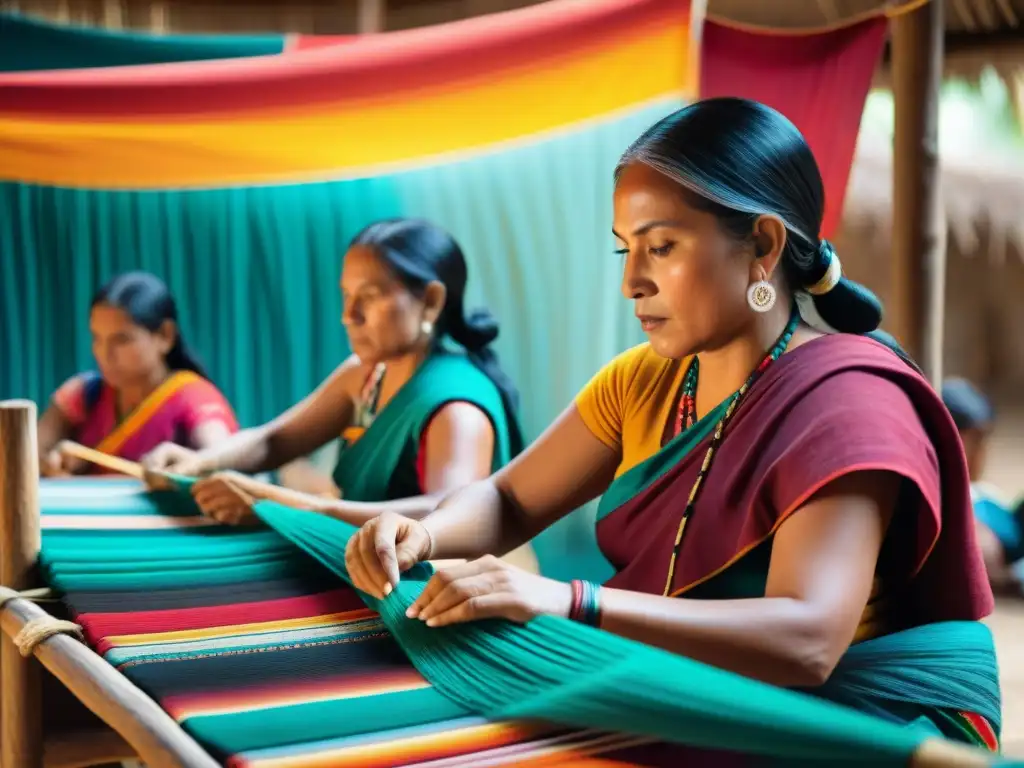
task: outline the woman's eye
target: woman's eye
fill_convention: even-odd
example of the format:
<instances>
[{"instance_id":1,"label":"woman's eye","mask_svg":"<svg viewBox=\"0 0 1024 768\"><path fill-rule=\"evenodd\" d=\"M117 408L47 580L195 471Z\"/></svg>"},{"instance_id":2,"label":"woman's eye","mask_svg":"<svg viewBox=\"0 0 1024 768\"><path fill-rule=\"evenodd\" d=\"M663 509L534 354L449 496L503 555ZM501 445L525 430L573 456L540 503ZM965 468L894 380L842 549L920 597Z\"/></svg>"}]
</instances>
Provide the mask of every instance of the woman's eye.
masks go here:
<instances>
[{"instance_id":1,"label":"woman's eye","mask_svg":"<svg viewBox=\"0 0 1024 768\"><path fill-rule=\"evenodd\" d=\"M649 249L649 253L656 256L664 256L671 252L674 246L674 243L666 243L665 245L659 246L651 246Z\"/></svg>"},{"instance_id":2,"label":"woman's eye","mask_svg":"<svg viewBox=\"0 0 1024 768\"><path fill-rule=\"evenodd\" d=\"M618 256L623 257L627 256L629 252L628 248L619 248L614 251L614 254Z\"/></svg>"}]
</instances>

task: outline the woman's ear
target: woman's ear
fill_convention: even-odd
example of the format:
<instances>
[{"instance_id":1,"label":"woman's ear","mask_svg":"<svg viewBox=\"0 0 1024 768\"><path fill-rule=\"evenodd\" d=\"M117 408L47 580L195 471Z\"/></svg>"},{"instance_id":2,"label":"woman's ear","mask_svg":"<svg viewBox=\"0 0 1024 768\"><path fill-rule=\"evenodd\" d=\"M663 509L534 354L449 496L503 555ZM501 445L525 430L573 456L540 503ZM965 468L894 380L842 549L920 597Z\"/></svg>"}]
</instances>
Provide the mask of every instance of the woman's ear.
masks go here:
<instances>
[{"instance_id":1,"label":"woman's ear","mask_svg":"<svg viewBox=\"0 0 1024 768\"><path fill-rule=\"evenodd\" d=\"M771 279L779 264L787 242L787 230L779 217L764 215L755 222L753 234L754 247L757 258L752 266L752 270L760 274L762 269L766 279Z\"/></svg>"},{"instance_id":2,"label":"woman's ear","mask_svg":"<svg viewBox=\"0 0 1024 768\"><path fill-rule=\"evenodd\" d=\"M178 333L177 324L173 321L168 319L163 321L160 326L154 334L161 354L166 355L174 346Z\"/></svg>"},{"instance_id":3,"label":"woman's ear","mask_svg":"<svg viewBox=\"0 0 1024 768\"><path fill-rule=\"evenodd\" d=\"M431 281L426 287L423 298L424 304L424 319L436 324L444 308L447 296L446 286L439 281Z\"/></svg>"}]
</instances>

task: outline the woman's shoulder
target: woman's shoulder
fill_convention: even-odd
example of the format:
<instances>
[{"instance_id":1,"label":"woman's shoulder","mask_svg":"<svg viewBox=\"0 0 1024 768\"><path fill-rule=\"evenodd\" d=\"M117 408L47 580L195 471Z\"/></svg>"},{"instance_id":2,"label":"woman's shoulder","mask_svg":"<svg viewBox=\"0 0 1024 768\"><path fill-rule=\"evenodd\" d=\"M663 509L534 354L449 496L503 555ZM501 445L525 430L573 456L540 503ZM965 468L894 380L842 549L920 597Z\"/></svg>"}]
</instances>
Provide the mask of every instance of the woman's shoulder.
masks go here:
<instances>
[{"instance_id":1,"label":"woman's shoulder","mask_svg":"<svg viewBox=\"0 0 1024 768\"><path fill-rule=\"evenodd\" d=\"M614 386L623 392L633 388L634 386L655 380L663 374L678 365L679 361L662 357L655 352L648 341L623 351L602 367L594 377L594 381L601 381Z\"/></svg>"},{"instance_id":2,"label":"woman's shoulder","mask_svg":"<svg viewBox=\"0 0 1024 768\"><path fill-rule=\"evenodd\" d=\"M869 338L838 334L812 340L791 352L792 358L780 366L773 386L766 387L762 394L768 411L774 411L787 427L777 433L789 435L796 426L838 443L854 440L899 440L924 446L937 442L945 443L954 429L949 415L931 384L889 348Z\"/></svg>"},{"instance_id":3,"label":"woman's shoulder","mask_svg":"<svg viewBox=\"0 0 1024 768\"><path fill-rule=\"evenodd\" d=\"M216 384L201 375L190 372L180 372L181 386L180 397L175 399L178 403L178 414L190 423L199 423L207 420L220 419L230 424L235 424L235 416L233 408L226 394L219 389Z\"/></svg>"},{"instance_id":4,"label":"woman's shoulder","mask_svg":"<svg viewBox=\"0 0 1024 768\"><path fill-rule=\"evenodd\" d=\"M432 355L416 380L419 392L442 400L463 399L474 401L482 398L495 407L500 407L500 392L495 382L464 353L456 351L446 351Z\"/></svg>"},{"instance_id":5,"label":"woman's shoulder","mask_svg":"<svg viewBox=\"0 0 1024 768\"><path fill-rule=\"evenodd\" d=\"M98 400L103 388L103 381L101 375L96 371L89 370L77 373L69 377L56 389L51 397L51 401L68 421L74 424L84 421L89 412Z\"/></svg>"}]
</instances>

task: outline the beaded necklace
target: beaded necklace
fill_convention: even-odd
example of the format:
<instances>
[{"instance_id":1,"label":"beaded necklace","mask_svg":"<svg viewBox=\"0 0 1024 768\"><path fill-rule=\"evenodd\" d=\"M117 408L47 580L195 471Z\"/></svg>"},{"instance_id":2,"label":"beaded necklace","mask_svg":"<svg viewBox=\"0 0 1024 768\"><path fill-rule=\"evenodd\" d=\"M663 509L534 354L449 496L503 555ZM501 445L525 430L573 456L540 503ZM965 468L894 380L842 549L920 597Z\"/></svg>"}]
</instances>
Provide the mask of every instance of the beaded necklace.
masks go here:
<instances>
[{"instance_id":1,"label":"beaded necklace","mask_svg":"<svg viewBox=\"0 0 1024 768\"><path fill-rule=\"evenodd\" d=\"M688 519L692 515L697 497L710 468L715 453L723 439L725 429L741 400L769 366L785 352L800 321L799 313L795 307L783 332L765 357L733 396L717 426L696 479L692 487L678 527L663 595L668 597L673 582L684 532ZM696 394L699 375L699 361L694 355L684 377L678 412L675 424L676 436L697 423L696 406Z\"/></svg>"}]
</instances>

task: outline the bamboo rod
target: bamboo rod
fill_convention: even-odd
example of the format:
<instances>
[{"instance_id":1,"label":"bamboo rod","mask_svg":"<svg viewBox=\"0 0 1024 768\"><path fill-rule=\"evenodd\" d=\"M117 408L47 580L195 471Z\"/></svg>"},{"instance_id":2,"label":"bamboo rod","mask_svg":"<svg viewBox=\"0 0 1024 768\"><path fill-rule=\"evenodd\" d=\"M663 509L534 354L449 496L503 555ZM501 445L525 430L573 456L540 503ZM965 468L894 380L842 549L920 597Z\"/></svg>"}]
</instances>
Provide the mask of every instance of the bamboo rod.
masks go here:
<instances>
[{"instance_id":1,"label":"bamboo rod","mask_svg":"<svg viewBox=\"0 0 1024 768\"><path fill-rule=\"evenodd\" d=\"M217 764L163 709L102 658L81 642L67 635L57 633L35 646L33 654L65 687L129 743L149 768L215 768ZM0 599L9 598L0 616L0 626L6 639L14 637L31 621L47 618L48 614L28 600L11 596L11 590L0 586Z\"/></svg>"},{"instance_id":2,"label":"bamboo rod","mask_svg":"<svg viewBox=\"0 0 1024 768\"><path fill-rule=\"evenodd\" d=\"M32 588L40 546L38 485L39 465L36 432L37 409L33 402L24 400L0 401L0 583L17 590ZM10 637L1 637L0 643L0 764L5 768L43 768L42 706L40 669L32 659L22 657Z\"/></svg>"},{"instance_id":3,"label":"bamboo rod","mask_svg":"<svg viewBox=\"0 0 1024 768\"><path fill-rule=\"evenodd\" d=\"M86 461L122 474L143 480L152 487L161 487L172 482L167 475L146 469L140 464L101 452L70 441L64 441L57 447L62 453ZM260 499L294 507L300 494L294 491L271 484L259 482L259 494ZM503 559L531 572L538 572L539 567L529 545L525 545L502 557ZM465 562L461 559L430 561L435 568L447 567ZM246 489L236 486L236 490L244 495L248 495Z\"/></svg>"},{"instance_id":4,"label":"bamboo rod","mask_svg":"<svg viewBox=\"0 0 1024 768\"><path fill-rule=\"evenodd\" d=\"M112 471L127 475L141 480L145 478L146 474L143 468L140 464L133 462L83 446L72 441L65 440L58 444L57 448L59 452L67 456L80 459Z\"/></svg>"},{"instance_id":5,"label":"bamboo rod","mask_svg":"<svg viewBox=\"0 0 1024 768\"><path fill-rule=\"evenodd\" d=\"M944 29L942 0L933 0L891 21L892 77L895 112L893 179L892 306L894 334L917 360L931 381L938 385L942 376L942 364L946 258L946 224L939 186L938 147L938 106L942 72Z\"/></svg>"}]
</instances>

